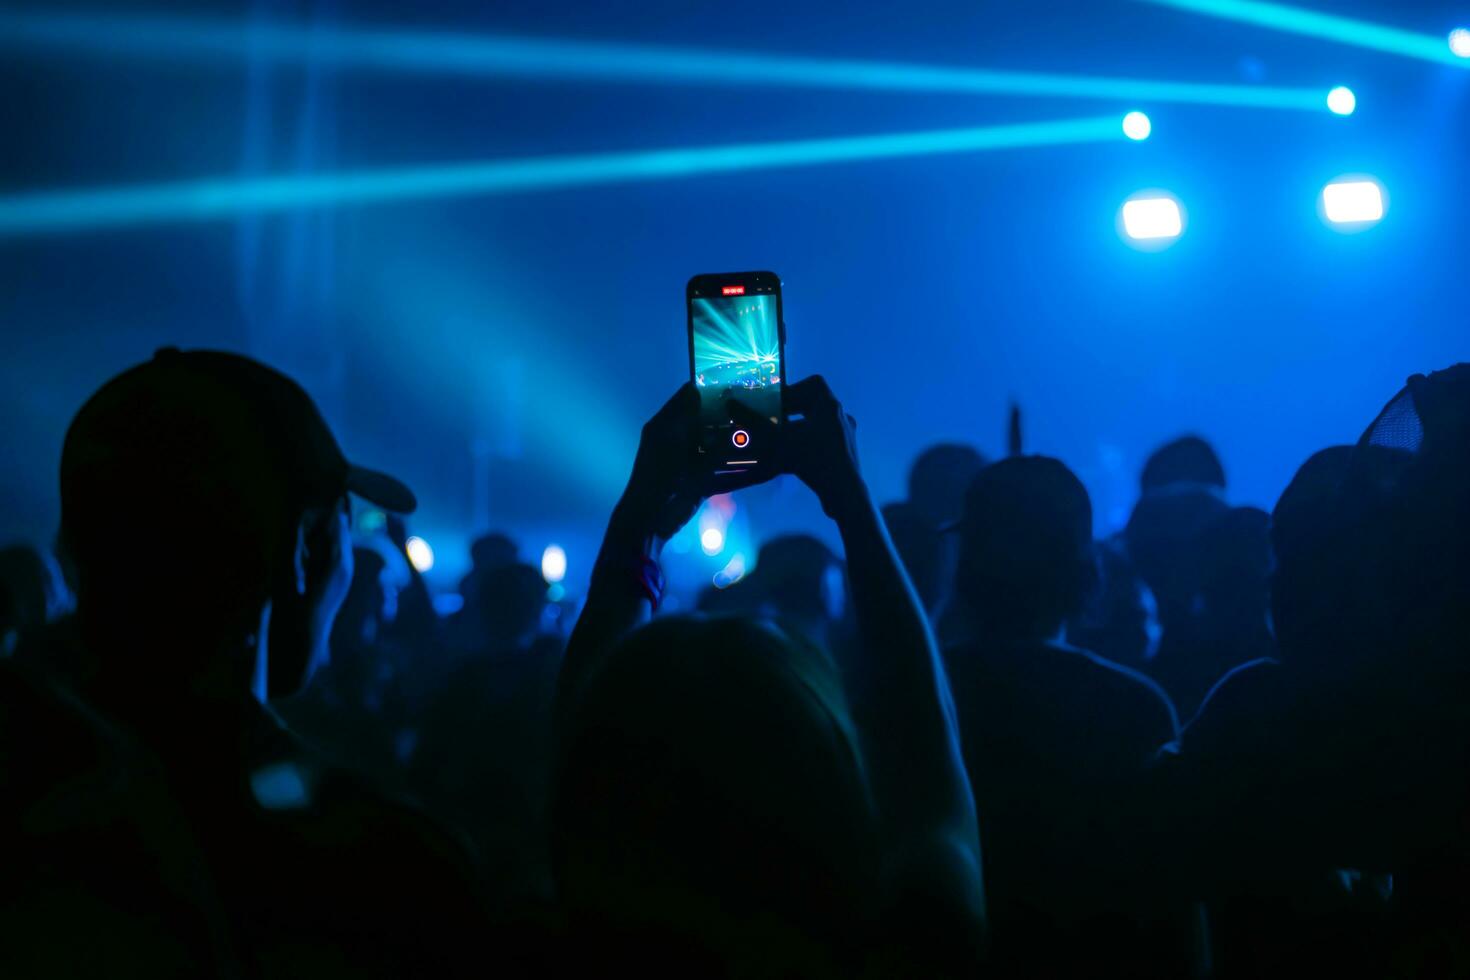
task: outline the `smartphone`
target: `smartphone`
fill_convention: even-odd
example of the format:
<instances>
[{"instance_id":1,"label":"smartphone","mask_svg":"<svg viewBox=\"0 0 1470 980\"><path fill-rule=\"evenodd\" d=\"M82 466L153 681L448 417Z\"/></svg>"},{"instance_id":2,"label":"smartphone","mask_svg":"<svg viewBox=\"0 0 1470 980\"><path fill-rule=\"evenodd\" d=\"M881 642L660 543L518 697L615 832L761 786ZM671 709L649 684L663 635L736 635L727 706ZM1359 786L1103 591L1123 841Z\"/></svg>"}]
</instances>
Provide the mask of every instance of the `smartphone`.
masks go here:
<instances>
[{"instance_id":1,"label":"smartphone","mask_svg":"<svg viewBox=\"0 0 1470 980\"><path fill-rule=\"evenodd\" d=\"M785 419L784 396L786 374L784 360L785 333L780 279L772 272L753 272L697 275L689 280L686 289L692 379L700 394L701 416L699 451L708 457L716 473L731 473L775 467L779 439Z\"/></svg>"}]
</instances>

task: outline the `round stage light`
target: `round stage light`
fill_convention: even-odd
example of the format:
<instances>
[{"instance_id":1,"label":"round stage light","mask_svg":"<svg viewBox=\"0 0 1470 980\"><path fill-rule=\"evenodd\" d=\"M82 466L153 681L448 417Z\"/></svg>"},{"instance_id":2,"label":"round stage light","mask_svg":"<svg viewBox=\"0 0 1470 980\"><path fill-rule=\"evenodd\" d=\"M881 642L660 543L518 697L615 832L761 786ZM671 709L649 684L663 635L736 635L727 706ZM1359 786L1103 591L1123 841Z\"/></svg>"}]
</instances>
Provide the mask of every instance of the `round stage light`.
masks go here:
<instances>
[{"instance_id":1,"label":"round stage light","mask_svg":"<svg viewBox=\"0 0 1470 980\"><path fill-rule=\"evenodd\" d=\"M1470 59L1470 29L1460 27L1451 31L1448 36L1448 44L1452 53L1459 58Z\"/></svg>"},{"instance_id":2,"label":"round stage light","mask_svg":"<svg viewBox=\"0 0 1470 980\"><path fill-rule=\"evenodd\" d=\"M708 555L717 555L723 550L725 539L723 531L716 527L709 527L702 532L700 538L702 550Z\"/></svg>"},{"instance_id":3,"label":"round stage light","mask_svg":"<svg viewBox=\"0 0 1470 980\"><path fill-rule=\"evenodd\" d=\"M1122 121L1122 128L1125 135L1130 139L1136 141L1142 141L1147 139L1151 133L1151 121L1145 113L1135 110L1126 114Z\"/></svg>"},{"instance_id":4,"label":"round stage light","mask_svg":"<svg viewBox=\"0 0 1470 980\"><path fill-rule=\"evenodd\" d=\"M1356 106L1356 97L1352 90L1345 86L1337 86L1329 91L1326 102L1330 111L1338 115L1347 116L1354 113Z\"/></svg>"},{"instance_id":5,"label":"round stage light","mask_svg":"<svg viewBox=\"0 0 1470 980\"><path fill-rule=\"evenodd\" d=\"M563 548L555 544L551 544L545 548L541 557L541 570L545 581L549 584L559 583L564 579L567 569L567 557Z\"/></svg>"},{"instance_id":6,"label":"round stage light","mask_svg":"<svg viewBox=\"0 0 1470 980\"><path fill-rule=\"evenodd\" d=\"M420 537L412 536L405 541L405 550L408 558L415 570L421 573L427 573L434 565L434 553L427 541Z\"/></svg>"}]
</instances>

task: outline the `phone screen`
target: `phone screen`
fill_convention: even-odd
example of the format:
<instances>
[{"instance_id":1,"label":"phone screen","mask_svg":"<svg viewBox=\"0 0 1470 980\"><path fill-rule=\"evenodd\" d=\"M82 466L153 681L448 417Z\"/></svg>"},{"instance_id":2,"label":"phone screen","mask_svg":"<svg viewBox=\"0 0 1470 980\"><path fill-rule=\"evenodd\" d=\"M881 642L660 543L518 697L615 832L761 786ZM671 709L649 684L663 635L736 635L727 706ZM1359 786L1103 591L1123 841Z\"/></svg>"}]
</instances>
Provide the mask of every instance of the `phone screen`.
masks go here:
<instances>
[{"instance_id":1,"label":"phone screen","mask_svg":"<svg viewBox=\"0 0 1470 980\"><path fill-rule=\"evenodd\" d=\"M766 446L782 418L782 381L784 373L780 301L777 285L727 284L690 290L689 305L693 380L700 393L704 451L715 454L721 464L736 468L758 465L771 447Z\"/></svg>"}]
</instances>

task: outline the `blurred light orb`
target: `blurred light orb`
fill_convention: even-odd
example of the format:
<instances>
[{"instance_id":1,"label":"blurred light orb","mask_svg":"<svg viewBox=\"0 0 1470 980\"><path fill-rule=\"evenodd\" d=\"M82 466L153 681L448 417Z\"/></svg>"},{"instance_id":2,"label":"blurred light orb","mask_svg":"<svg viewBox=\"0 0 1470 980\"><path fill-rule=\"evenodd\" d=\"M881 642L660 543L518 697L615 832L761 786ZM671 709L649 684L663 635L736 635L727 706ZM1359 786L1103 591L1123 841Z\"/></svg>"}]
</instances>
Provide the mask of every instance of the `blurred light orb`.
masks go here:
<instances>
[{"instance_id":1,"label":"blurred light orb","mask_svg":"<svg viewBox=\"0 0 1470 980\"><path fill-rule=\"evenodd\" d=\"M708 527L700 535L701 547L706 554L711 556L719 554L724 549L725 537L723 531L717 527Z\"/></svg>"},{"instance_id":2,"label":"blurred light orb","mask_svg":"<svg viewBox=\"0 0 1470 980\"><path fill-rule=\"evenodd\" d=\"M1470 59L1470 29L1460 27L1449 32L1448 39L1449 50L1456 56L1465 59Z\"/></svg>"},{"instance_id":3,"label":"blurred light orb","mask_svg":"<svg viewBox=\"0 0 1470 980\"><path fill-rule=\"evenodd\" d=\"M1327 98L1327 105L1330 111L1341 116L1347 116L1353 114L1356 108L1356 98L1354 92L1346 86L1337 86L1329 91Z\"/></svg>"},{"instance_id":4,"label":"blurred light orb","mask_svg":"<svg viewBox=\"0 0 1470 980\"><path fill-rule=\"evenodd\" d=\"M1369 226L1381 220L1385 212L1383 189L1376 180L1369 178L1345 178L1332 181L1324 187L1321 199L1322 212L1327 221L1335 225L1349 226L1353 230Z\"/></svg>"},{"instance_id":5,"label":"blurred light orb","mask_svg":"<svg viewBox=\"0 0 1470 980\"><path fill-rule=\"evenodd\" d=\"M1183 231L1183 218L1177 199L1165 194L1152 194L1133 198L1123 203L1122 218L1124 230L1128 237L1136 241L1166 241L1178 238Z\"/></svg>"},{"instance_id":6,"label":"blurred light orb","mask_svg":"<svg viewBox=\"0 0 1470 980\"><path fill-rule=\"evenodd\" d=\"M408 558L415 570L422 574L428 572L434 565L434 553L427 541L417 536L410 536L405 543L405 550Z\"/></svg>"},{"instance_id":7,"label":"blurred light orb","mask_svg":"<svg viewBox=\"0 0 1470 980\"><path fill-rule=\"evenodd\" d=\"M542 553L540 566L543 577L548 584L560 583L565 577L567 569L567 558L564 550L560 545L552 544L546 547Z\"/></svg>"},{"instance_id":8,"label":"blurred light orb","mask_svg":"<svg viewBox=\"0 0 1470 980\"><path fill-rule=\"evenodd\" d=\"M1151 121L1145 113L1135 110L1128 113L1123 117L1122 128L1125 135L1130 139L1136 141L1146 140L1151 134Z\"/></svg>"}]
</instances>

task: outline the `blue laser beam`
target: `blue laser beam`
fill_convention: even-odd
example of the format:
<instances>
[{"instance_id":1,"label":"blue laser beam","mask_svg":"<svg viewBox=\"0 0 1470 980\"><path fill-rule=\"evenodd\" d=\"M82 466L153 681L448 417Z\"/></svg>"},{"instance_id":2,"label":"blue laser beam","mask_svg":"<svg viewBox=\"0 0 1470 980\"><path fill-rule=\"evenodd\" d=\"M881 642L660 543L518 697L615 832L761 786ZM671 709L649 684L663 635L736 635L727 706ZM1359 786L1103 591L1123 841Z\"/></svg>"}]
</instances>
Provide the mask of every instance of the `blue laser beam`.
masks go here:
<instances>
[{"instance_id":1,"label":"blue laser beam","mask_svg":"<svg viewBox=\"0 0 1470 980\"><path fill-rule=\"evenodd\" d=\"M1379 24L1257 0L1142 0L1154 4L1270 29L1466 69L1470 63L1456 56L1448 47L1443 36L1433 36Z\"/></svg>"},{"instance_id":2,"label":"blue laser beam","mask_svg":"<svg viewBox=\"0 0 1470 980\"><path fill-rule=\"evenodd\" d=\"M695 177L700 175L857 161L1110 141L1127 141L1115 116L1009 125L820 139L485 161L461 164L252 179L212 179L123 187L26 193L0 197L0 237L165 222L198 222L250 213L476 195L504 194L614 183Z\"/></svg>"},{"instance_id":3,"label":"blue laser beam","mask_svg":"<svg viewBox=\"0 0 1470 980\"><path fill-rule=\"evenodd\" d=\"M1321 111L1324 92L1316 89L1202 83L1008 71L710 50L626 43L537 38L524 36L368 29L334 30L201 19L128 16L0 14L0 45L60 47L99 55L181 59L215 65L223 58L257 57L276 61L313 59L336 67L466 76L501 76L629 82L694 83L1092 99L1133 102L1162 102Z\"/></svg>"}]
</instances>

